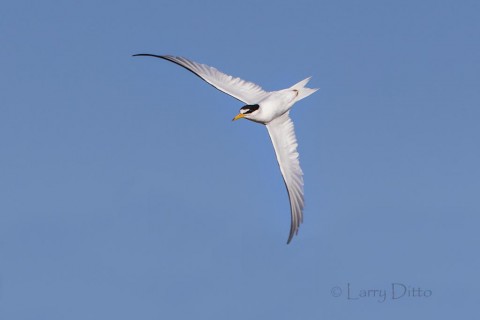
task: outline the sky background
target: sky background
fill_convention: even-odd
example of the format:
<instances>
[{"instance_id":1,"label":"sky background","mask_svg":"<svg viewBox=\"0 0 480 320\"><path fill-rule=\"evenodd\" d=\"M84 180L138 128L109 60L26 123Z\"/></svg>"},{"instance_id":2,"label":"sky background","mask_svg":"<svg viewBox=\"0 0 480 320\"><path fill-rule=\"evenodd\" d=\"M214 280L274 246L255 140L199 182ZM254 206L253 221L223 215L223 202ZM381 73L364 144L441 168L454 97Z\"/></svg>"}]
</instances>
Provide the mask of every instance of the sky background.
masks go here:
<instances>
[{"instance_id":1,"label":"sky background","mask_svg":"<svg viewBox=\"0 0 480 320\"><path fill-rule=\"evenodd\" d=\"M0 5L0 319L117 319L472 319L478 316L480 217L480 128L480 2L474 1L63 1L7 1ZM290 222L288 199L267 132L263 126L247 121L230 122L243 104L214 89L177 65L157 59L131 56L136 53L170 54L184 56L261 85L266 90L284 89L311 75L310 85L321 89L296 105L290 114L296 127L301 163L305 176L306 215L298 236L286 246ZM428 291L431 296L392 298L392 282ZM361 290L387 290L384 303L380 297L360 297Z\"/></svg>"}]
</instances>

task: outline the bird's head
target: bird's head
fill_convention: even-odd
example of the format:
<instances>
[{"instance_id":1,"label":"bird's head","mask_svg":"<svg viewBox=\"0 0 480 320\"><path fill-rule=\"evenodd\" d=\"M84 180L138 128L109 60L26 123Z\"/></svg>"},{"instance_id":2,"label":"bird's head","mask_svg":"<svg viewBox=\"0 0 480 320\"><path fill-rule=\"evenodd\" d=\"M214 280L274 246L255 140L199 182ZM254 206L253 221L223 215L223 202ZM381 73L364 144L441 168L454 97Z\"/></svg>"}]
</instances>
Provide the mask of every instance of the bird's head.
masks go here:
<instances>
[{"instance_id":1,"label":"bird's head","mask_svg":"<svg viewBox=\"0 0 480 320\"><path fill-rule=\"evenodd\" d=\"M255 112L259 109L259 105L257 104L253 105L246 105L241 108L239 114L233 118L232 122L233 121L243 118L249 119L251 115L255 114Z\"/></svg>"}]
</instances>

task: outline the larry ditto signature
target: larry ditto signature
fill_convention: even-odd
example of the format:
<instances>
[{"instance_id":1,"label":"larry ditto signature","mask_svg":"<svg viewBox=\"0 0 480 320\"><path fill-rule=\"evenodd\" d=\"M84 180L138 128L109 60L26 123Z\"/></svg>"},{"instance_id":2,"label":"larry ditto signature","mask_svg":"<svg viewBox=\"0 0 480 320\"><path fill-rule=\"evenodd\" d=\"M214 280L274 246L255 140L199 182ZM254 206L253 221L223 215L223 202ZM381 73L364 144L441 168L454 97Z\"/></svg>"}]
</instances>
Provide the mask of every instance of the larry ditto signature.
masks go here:
<instances>
[{"instance_id":1,"label":"larry ditto signature","mask_svg":"<svg viewBox=\"0 0 480 320\"><path fill-rule=\"evenodd\" d=\"M359 288L354 286L350 283L347 283L345 287L336 286L332 287L330 292L333 297L343 297L347 300L374 299L381 304L387 300L396 300L408 298L428 298L432 296L432 290L423 288L410 286L402 283L392 283L384 289L374 288Z\"/></svg>"}]
</instances>

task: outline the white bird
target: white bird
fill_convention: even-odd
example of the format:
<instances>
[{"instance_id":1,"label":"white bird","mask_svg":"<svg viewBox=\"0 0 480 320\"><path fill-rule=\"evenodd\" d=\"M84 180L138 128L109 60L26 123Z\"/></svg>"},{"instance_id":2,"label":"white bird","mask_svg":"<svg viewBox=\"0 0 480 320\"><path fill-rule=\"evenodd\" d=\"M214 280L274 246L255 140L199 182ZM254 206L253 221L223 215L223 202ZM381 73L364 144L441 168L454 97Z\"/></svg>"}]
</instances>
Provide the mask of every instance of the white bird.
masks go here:
<instances>
[{"instance_id":1,"label":"white bird","mask_svg":"<svg viewBox=\"0 0 480 320\"><path fill-rule=\"evenodd\" d=\"M266 92L258 85L223 73L213 67L195 62L182 57L167 55L137 54L133 56L149 56L168 60L187 69L217 89L247 104L241 108L239 114L234 117L232 121L244 118L265 125L270 136L289 197L291 212L291 226L287 244L291 241L294 235L298 233L299 226L303 221L304 196L303 189L303 173L300 167L297 149L297 142L292 121L289 116L289 111L296 102L312 94L318 90L305 87L311 77L305 79L287 89L270 92Z\"/></svg>"}]
</instances>

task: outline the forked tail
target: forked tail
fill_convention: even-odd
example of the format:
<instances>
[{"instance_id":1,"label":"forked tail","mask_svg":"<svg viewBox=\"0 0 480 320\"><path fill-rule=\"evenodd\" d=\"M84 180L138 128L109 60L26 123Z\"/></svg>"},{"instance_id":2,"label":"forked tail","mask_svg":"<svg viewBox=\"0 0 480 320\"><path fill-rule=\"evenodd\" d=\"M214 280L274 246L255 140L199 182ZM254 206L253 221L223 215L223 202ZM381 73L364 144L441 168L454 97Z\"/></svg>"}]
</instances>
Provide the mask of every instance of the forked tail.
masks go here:
<instances>
[{"instance_id":1,"label":"forked tail","mask_svg":"<svg viewBox=\"0 0 480 320\"><path fill-rule=\"evenodd\" d=\"M292 86L290 89L296 90L298 91L298 95L297 100L298 101L302 99L307 97L312 94L318 90L318 88L313 88L315 89L305 87L305 86L309 81L312 78L310 77L309 77L305 79Z\"/></svg>"}]
</instances>

